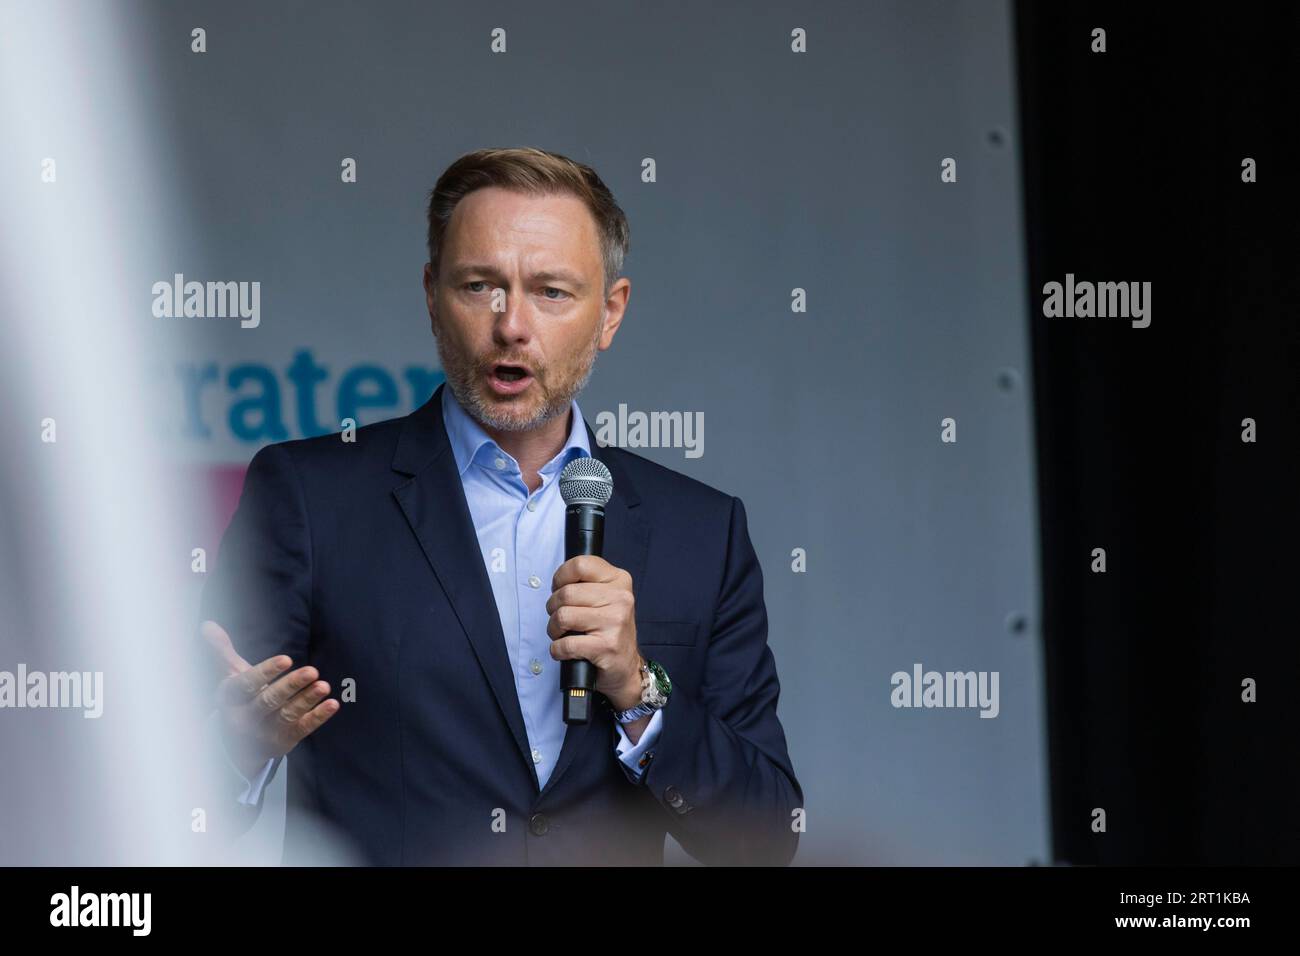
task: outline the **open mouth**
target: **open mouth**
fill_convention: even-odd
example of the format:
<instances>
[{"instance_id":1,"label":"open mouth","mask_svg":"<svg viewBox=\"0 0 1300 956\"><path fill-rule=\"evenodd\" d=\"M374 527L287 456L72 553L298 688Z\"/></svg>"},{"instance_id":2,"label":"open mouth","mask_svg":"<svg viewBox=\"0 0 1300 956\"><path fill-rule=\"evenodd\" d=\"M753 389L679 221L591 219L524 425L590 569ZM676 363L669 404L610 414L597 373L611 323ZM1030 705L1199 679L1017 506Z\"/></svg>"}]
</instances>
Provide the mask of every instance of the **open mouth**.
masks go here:
<instances>
[{"instance_id":1,"label":"open mouth","mask_svg":"<svg viewBox=\"0 0 1300 956\"><path fill-rule=\"evenodd\" d=\"M500 364L493 367L489 375L489 381L494 391L500 394L514 394L520 392L530 384L532 377L530 370L523 366L504 364Z\"/></svg>"}]
</instances>

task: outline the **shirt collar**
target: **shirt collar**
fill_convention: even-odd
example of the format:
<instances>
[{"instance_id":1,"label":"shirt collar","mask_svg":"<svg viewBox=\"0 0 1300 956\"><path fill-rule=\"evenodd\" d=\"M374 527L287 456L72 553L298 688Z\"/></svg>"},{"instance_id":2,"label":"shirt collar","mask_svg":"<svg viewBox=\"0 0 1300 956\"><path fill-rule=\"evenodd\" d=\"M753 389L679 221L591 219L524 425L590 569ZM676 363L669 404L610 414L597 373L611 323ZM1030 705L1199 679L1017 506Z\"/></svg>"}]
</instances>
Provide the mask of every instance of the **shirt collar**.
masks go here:
<instances>
[{"instance_id":1,"label":"shirt collar","mask_svg":"<svg viewBox=\"0 0 1300 956\"><path fill-rule=\"evenodd\" d=\"M462 479L469 465L476 460L494 457L498 454L513 462L512 456L502 450L475 419L467 413L455 397L449 385L443 383L441 403L445 428ZM571 424L565 447L553 459L540 469L541 473L549 475L561 469L574 458L591 455L585 421L575 398L570 404Z\"/></svg>"}]
</instances>

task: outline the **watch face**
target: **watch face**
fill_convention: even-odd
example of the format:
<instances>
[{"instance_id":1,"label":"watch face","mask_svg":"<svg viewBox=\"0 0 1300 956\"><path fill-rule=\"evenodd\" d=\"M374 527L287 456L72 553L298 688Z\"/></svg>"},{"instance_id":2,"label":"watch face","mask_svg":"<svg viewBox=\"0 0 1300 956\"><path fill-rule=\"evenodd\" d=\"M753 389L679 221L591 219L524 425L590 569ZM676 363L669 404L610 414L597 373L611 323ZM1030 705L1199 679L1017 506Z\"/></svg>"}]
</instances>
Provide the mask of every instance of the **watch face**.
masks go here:
<instances>
[{"instance_id":1,"label":"watch face","mask_svg":"<svg viewBox=\"0 0 1300 956\"><path fill-rule=\"evenodd\" d=\"M671 693L671 682L666 672L658 662L654 661L647 661L647 668L652 674L661 693L666 697Z\"/></svg>"}]
</instances>

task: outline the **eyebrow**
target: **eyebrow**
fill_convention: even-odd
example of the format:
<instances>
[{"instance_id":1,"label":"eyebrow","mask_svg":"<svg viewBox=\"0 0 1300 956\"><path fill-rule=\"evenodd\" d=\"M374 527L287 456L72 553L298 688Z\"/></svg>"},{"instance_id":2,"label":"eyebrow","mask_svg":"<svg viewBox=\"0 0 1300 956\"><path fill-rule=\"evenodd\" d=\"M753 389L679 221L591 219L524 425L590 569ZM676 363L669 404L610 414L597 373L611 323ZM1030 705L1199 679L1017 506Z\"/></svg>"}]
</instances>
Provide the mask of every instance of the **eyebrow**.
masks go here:
<instances>
[{"instance_id":1,"label":"eyebrow","mask_svg":"<svg viewBox=\"0 0 1300 956\"><path fill-rule=\"evenodd\" d=\"M552 269L535 272L528 277L533 281L559 281L566 282L580 290L584 290L589 286L578 274L562 269ZM501 278L502 274L494 267L486 264L468 263L450 269L448 275L450 281L457 282L471 274L487 275L496 278Z\"/></svg>"}]
</instances>

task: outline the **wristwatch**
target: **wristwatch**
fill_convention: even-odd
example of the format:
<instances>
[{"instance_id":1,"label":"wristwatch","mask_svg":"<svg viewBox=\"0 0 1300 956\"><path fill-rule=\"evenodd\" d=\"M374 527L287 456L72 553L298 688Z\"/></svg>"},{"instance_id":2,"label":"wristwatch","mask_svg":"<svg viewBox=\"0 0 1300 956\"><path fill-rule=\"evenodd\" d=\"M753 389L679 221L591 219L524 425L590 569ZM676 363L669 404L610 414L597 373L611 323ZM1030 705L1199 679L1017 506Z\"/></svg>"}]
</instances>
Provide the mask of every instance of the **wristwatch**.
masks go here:
<instances>
[{"instance_id":1,"label":"wristwatch","mask_svg":"<svg viewBox=\"0 0 1300 956\"><path fill-rule=\"evenodd\" d=\"M621 724L631 723L643 717L649 716L666 705L669 699L672 688L671 682L664 668L656 661L643 659L641 666L642 692L641 703L629 709L614 713L615 720Z\"/></svg>"}]
</instances>

